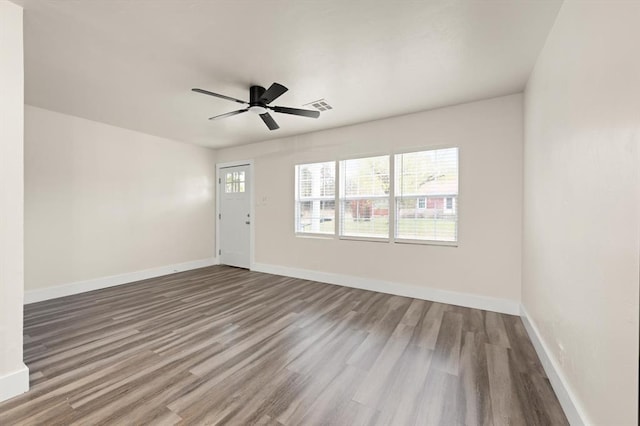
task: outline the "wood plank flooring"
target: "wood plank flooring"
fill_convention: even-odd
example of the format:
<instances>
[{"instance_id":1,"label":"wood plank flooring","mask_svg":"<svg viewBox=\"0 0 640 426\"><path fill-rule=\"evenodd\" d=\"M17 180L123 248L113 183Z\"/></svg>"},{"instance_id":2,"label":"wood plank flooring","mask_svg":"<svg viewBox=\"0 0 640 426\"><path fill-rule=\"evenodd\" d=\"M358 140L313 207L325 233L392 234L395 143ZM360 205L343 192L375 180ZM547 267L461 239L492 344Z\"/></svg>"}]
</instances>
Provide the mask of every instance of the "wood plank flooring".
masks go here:
<instances>
[{"instance_id":1,"label":"wood plank flooring","mask_svg":"<svg viewBox=\"0 0 640 426\"><path fill-rule=\"evenodd\" d=\"M31 391L0 404L0 424L57 425L139 424L390 425L568 425L519 317L248 271L224 266L216 266L25 306L25 358L31 374Z\"/></svg>"}]
</instances>

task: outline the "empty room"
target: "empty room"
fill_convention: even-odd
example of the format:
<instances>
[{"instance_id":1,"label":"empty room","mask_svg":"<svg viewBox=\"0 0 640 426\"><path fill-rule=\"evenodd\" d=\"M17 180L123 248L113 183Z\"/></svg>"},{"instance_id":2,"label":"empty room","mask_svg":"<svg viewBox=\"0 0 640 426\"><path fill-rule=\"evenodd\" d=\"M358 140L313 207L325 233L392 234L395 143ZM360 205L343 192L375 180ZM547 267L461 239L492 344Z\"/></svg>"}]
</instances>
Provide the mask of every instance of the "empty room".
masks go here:
<instances>
[{"instance_id":1,"label":"empty room","mask_svg":"<svg viewBox=\"0 0 640 426\"><path fill-rule=\"evenodd\" d=\"M322 0L0 0L0 425L518 425L638 426L640 235L640 0Z\"/></svg>"}]
</instances>

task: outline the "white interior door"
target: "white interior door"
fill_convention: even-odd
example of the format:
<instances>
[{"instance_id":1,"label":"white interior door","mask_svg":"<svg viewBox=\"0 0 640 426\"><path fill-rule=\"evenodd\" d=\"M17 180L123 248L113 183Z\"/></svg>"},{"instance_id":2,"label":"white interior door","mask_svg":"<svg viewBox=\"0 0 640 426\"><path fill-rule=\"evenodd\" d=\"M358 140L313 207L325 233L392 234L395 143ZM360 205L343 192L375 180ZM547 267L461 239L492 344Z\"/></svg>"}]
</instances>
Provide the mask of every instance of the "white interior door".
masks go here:
<instances>
[{"instance_id":1,"label":"white interior door","mask_svg":"<svg viewBox=\"0 0 640 426\"><path fill-rule=\"evenodd\" d=\"M220 168L219 175L219 186L220 200L219 217L220 245L219 249L220 263L248 269L250 265L250 228L251 224L250 209L251 190L250 183L250 177L251 169L250 165L241 165L239 166Z\"/></svg>"}]
</instances>

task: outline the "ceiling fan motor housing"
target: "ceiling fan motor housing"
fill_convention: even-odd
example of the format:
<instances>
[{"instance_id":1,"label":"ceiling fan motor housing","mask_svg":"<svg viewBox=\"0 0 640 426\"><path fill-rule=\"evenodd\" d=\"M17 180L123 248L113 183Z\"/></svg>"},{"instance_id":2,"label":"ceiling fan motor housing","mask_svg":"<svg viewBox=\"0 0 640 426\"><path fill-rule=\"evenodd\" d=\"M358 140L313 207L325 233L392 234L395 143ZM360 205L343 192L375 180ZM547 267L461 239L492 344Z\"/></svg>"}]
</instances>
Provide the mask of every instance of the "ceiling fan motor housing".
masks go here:
<instances>
[{"instance_id":1,"label":"ceiling fan motor housing","mask_svg":"<svg viewBox=\"0 0 640 426\"><path fill-rule=\"evenodd\" d=\"M265 104L260 101L260 99L266 90L264 87L260 86L251 86L250 89L250 105L252 106L256 105L257 106L265 106Z\"/></svg>"},{"instance_id":2,"label":"ceiling fan motor housing","mask_svg":"<svg viewBox=\"0 0 640 426\"><path fill-rule=\"evenodd\" d=\"M250 103L249 111L258 114L263 114L268 112L266 106L260 99L266 90L263 86L250 86L250 100L249 105Z\"/></svg>"}]
</instances>

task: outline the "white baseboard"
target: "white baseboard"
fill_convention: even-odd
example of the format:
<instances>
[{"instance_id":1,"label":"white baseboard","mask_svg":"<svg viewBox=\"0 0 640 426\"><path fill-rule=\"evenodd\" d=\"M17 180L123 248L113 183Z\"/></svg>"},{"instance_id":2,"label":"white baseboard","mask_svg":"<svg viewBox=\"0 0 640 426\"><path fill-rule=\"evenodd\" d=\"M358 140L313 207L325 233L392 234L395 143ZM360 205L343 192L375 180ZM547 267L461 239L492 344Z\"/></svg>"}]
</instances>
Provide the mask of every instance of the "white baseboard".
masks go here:
<instances>
[{"instance_id":1,"label":"white baseboard","mask_svg":"<svg viewBox=\"0 0 640 426\"><path fill-rule=\"evenodd\" d=\"M541 337L538 329L522 304L521 306L521 318L540 360L550 382L562 407L569 422L573 426L582 426L593 423L588 422L584 411L580 406L575 396L558 365L558 363Z\"/></svg>"},{"instance_id":2,"label":"white baseboard","mask_svg":"<svg viewBox=\"0 0 640 426\"><path fill-rule=\"evenodd\" d=\"M219 263L218 257L192 261L144 270L82 281L75 282L41 289L25 291L24 304L33 303L99 289L120 285L137 281L200 268L215 265Z\"/></svg>"},{"instance_id":3,"label":"white baseboard","mask_svg":"<svg viewBox=\"0 0 640 426\"><path fill-rule=\"evenodd\" d=\"M303 279L390 294L438 302L473 308L514 315L519 315L520 311L518 302L510 300L444 290L404 283L399 283L338 274L259 263L254 263L251 269L254 271Z\"/></svg>"},{"instance_id":4,"label":"white baseboard","mask_svg":"<svg viewBox=\"0 0 640 426\"><path fill-rule=\"evenodd\" d=\"M1 402L19 395L28 391L29 389L29 371L26 365L22 364L22 366L16 371L0 376L0 402Z\"/></svg>"}]
</instances>

